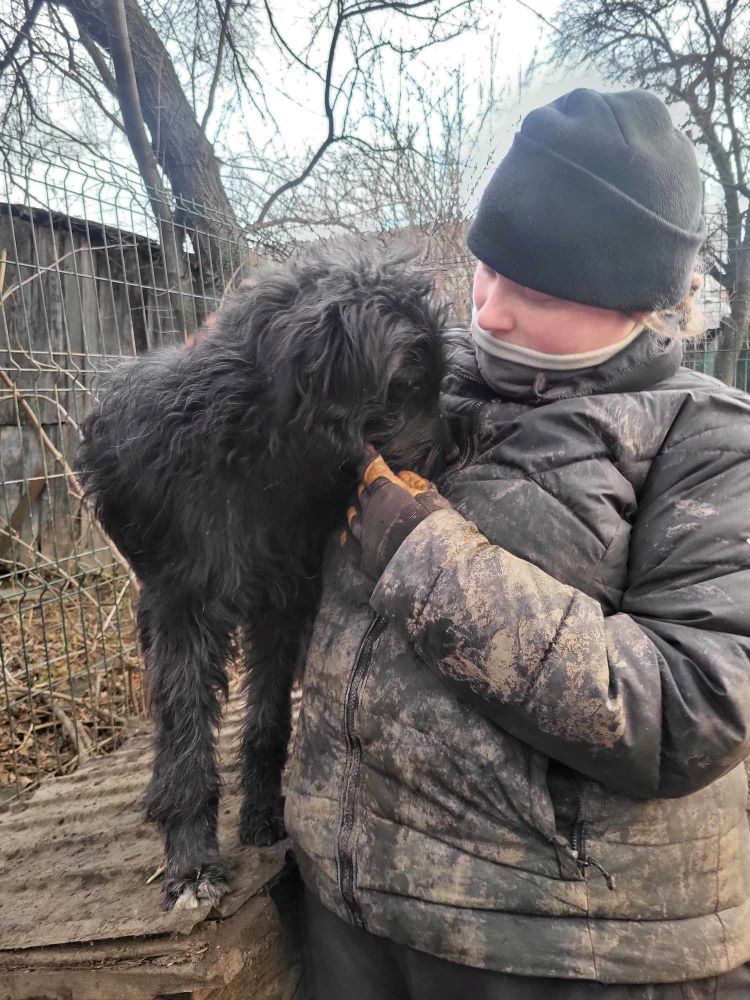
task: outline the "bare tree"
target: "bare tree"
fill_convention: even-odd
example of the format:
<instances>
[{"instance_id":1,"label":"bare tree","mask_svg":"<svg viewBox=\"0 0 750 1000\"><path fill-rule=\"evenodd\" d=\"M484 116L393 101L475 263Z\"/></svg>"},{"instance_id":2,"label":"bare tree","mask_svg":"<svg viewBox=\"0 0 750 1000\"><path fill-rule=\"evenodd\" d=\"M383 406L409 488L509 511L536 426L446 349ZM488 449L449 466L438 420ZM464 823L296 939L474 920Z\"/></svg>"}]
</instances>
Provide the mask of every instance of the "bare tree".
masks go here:
<instances>
[{"instance_id":1,"label":"bare tree","mask_svg":"<svg viewBox=\"0 0 750 1000\"><path fill-rule=\"evenodd\" d=\"M300 229L320 235L339 229L357 232L411 230L431 237L465 226L467 201L475 178L484 170L479 149L482 136L500 102L494 81L493 47L490 43L485 84L468 82L462 68L435 73L427 84L402 65L389 89L383 76L393 71L377 62L364 85L356 137L326 149L320 169L287 196L284 215L274 214L252 225L255 233L267 228L282 228L289 242L293 242Z\"/></svg>"},{"instance_id":2,"label":"bare tree","mask_svg":"<svg viewBox=\"0 0 750 1000\"><path fill-rule=\"evenodd\" d=\"M155 178L147 166L138 122L145 126L158 173L168 184L176 206L176 217L204 259L211 257L211 241L229 235L233 241L294 214L295 192L309 186L334 151L364 149L370 157L391 152L363 135L370 129L359 98L383 53L399 53L407 60L473 26L473 0L309 0L309 31L305 45L294 48L285 35L282 17L272 9L271 0L184 0L166 5L150 0L124 0L126 42L133 68L138 108L131 99L127 105L113 62L122 33L114 30L113 5L101 0L12 0L14 17L0 22L0 36L7 44L7 55L0 64L6 95L4 125L15 115L16 132L31 121L39 131L76 138L46 109L41 78L52 68L69 91L74 87L111 129L126 135L150 191L155 190ZM272 120L265 94L272 83L264 69L261 39L267 41L319 92L325 123L319 142L299 156L289 157L280 149L286 138L279 127L279 142L269 149L258 145L252 132L245 135L244 164L227 152L231 144L220 142L226 114L234 112L233 126L248 116L237 114L240 103ZM237 197L236 177L242 175L242 198Z\"/></svg>"},{"instance_id":3,"label":"bare tree","mask_svg":"<svg viewBox=\"0 0 750 1000\"><path fill-rule=\"evenodd\" d=\"M488 83L469 83L462 68L437 74L427 84L406 71L399 74L399 84L389 101L372 100L370 112L374 131L382 137L380 146L391 149L389 155L367 155L367 151L357 151L346 174L355 183L354 196L362 205L361 216L376 230L386 235L396 231L407 233L421 246L423 258L434 268L438 291L451 303L453 320L466 321L470 308L473 266L464 241L469 222L467 204L487 166L486 137L506 90L495 91L494 45L490 44L487 71L479 76Z\"/></svg>"},{"instance_id":4,"label":"bare tree","mask_svg":"<svg viewBox=\"0 0 750 1000\"><path fill-rule=\"evenodd\" d=\"M0 124L23 144L26 138L56 144L62 139L71 147L87 146L94 155L109 153L113 136L125 139L140 171L160 234L172 314L178 325L188 331L195 323L181 307L189 273L183 250L185 232L202 261L218 260L217 245L242 239L242 231L223 186L219 161L187 97L166 45L136 0L45 0L27 7L29 0L13 0L11 8L21 26L10 21L0 22L0 33L10 45L2 65ZM203 267L202 279L221 283L222 276ZM60 103L68 107L69 114L59 114Z\"/></svg>"},{"instance_id":5,"label":"bare tree","mask_svg":"<svg viewBox=\"0 0 750 1000\"><path fill-rule=\"evenodd\" d=\"M669 103L683 102L689 112L689 129L694 141L706 151L704 171L708 187L720 193L726 224L726 250L712 260L711 273L729 294L731 313L721 323L717 376L734 385L739 354L747 342L750 313L750 133L747 126L750 107L750 13L748 2L696 0L566 0L556 18L552 43L559 63L592 64L605 79L653 89Z\"/></svg>"},{"instance_id":6,"label":"bare tree","mask_svg":"<svg viewBox=\"0 0 750 1000\"><path fill-rule=\"evenodd\" d=\"M183 303L191 301L188 287L186 287L187 269L179 246L174 216L171 209L170 200L159 173L154 152L149 143L142 114L133 61L125 10L125 0L112 0L110 8L109 38L111 55L114 68L114 87L134 156L147 189L152 210L159 228L160 244L164 258L170 296L170 306L176 327L186 332L198 324L186 320Z\"/></svg>"}]
</instances>

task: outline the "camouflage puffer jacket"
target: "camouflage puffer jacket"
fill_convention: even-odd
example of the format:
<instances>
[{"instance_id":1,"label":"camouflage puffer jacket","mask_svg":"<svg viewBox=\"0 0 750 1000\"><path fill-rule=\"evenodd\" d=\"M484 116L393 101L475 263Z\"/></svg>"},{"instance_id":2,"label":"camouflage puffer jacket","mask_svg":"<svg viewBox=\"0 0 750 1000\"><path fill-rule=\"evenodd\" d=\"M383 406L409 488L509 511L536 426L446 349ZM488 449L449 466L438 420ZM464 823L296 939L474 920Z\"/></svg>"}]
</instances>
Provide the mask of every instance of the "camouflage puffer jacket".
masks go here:
<instances>
[{"instance_id":1,"label":"camouflage puffer jacket","mask_svg":"<svg viewBox=\"0 0 750 1000\"><path fill-rule=\"evenodd\" d=\"M480 453L449 471L443 487L456 509L434 513L412 531L374 588L332 539L327 551L322 602L308 654L303 703L289 774L285 817L304 879L330 910L367 930L455 962L518 974L632 983L687 980L718 974L750 960L750 841L744 759L750 752L750 396L682 368L680 344L659 342L647 333L597 369L546 375L509 364L507 382L490 392L479 376L468 336L453 336L445 402L479 422Z\"/></svg>"}]
</instances>

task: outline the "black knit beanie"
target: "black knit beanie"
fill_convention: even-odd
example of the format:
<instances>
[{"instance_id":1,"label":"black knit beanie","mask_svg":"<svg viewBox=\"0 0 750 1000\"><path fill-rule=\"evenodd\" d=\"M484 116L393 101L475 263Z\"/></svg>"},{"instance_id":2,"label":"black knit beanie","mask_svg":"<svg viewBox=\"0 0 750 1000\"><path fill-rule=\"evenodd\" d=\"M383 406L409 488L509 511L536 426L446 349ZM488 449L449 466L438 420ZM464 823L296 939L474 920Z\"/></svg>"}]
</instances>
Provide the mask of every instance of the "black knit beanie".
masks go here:
<instances>
[{"instance_id":1,"label":"black knit beanie","mask_svg":"<svg viewBox=\"0 0 750 1000\"><path fill-rule=\"evenodd\" d=\"M522 285L564 299L626 312L645 311L677 305L688 292L696 256L705 236L701 180L692 142L674 127L665 104L654 94L640 90L610 94L579 88L526 116L511 148L494 173L482 197L466 241L474 255L502 275Z\"/></svg>"}]
</instances>

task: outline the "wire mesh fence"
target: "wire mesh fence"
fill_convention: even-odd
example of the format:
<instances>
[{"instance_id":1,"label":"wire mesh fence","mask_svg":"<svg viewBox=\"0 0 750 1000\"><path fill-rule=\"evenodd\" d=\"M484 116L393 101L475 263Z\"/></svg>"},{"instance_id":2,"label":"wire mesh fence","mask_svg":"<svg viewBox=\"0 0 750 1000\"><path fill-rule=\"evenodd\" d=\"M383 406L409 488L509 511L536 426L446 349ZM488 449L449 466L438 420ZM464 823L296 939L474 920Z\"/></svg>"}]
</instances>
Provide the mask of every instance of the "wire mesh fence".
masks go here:
<instances>
[{"instance_id":1,"label":"wire mesh fence","mask_svg":"<svg viewBox=\"0 0 750 1000\"><path fill-rule=\"evenodd\" d=\"M98 528L82 498L73 465L81 425L95 381L122 358L180 340L215 308L225 290L261 261L293 255L300 245L248 238L235 221L190 207L191 229L176 224L171 233L184 271L176 285L164 256L147 191L137 174L112 162L52 157L39 148L15 149L12 140L4 143L0 213L0 803L32 789L45 774L69 772L89 756L115 747L128 719L144 712L146 695L137 647L134 614L136 585L125 563ZM468 323L474 260L464 249L465 225L460 222L416 234L433 269L439 293L453 304L453 322ZM715 336L686 352L687 365L714 374L720 354ZM722 307L721 292L708 286L705 303L718 324ZM747 390L750 360L745 349L737 361L737 383Z\"/></svg>"},{"instance_id":2,"label":"wire mesh fence","mask_svg":"<svg viewBox=\"0 0 750 1000\"><path fill-rule=\"evenodd\" d=\"M2 203L0 207L0 802L33 787L45 773L69 771L91 754L113 748L127 719L144 711L144 688L135 639L134 581L118 554L96 526L82 498L73 468L80 427L95 380L120 359L184 337L175 327L170 282L147 195L138 175L112 163L59 161L40 151L14 150L10 142L4 148ZM205 216L210 240L195 239L189 246L182 233L175 232L188 278L180 286L185 327L193 330L215 306L223 288L261 255L238 235L236 224Z\"/></svg>"}]
</instances>

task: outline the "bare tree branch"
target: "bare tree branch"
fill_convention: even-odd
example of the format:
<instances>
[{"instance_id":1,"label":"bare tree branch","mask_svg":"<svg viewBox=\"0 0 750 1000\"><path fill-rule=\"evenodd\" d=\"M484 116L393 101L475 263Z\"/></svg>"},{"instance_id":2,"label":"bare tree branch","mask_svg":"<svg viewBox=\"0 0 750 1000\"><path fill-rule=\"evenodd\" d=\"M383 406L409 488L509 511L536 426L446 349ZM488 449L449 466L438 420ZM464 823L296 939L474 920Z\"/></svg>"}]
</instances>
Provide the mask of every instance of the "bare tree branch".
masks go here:
<instances>
[{"instance_id":1,"label":"bare tree branch","mask_svg":"<svg viewBox=\"0 0 750 1000\"><path fill-rule=\"evenodd\" d=\"M750 132L750 11L747 4L731 0L712 4L707 0L660 0L656 5L632 0L565 0L554 22L559 30L552 42L558 64L594 65L605 78L655 89L670 103L683 102L690 112L689 125L696 143L708 153L703 175L717 184L723 201L725 224L723 253L712 262L710 274L728 291L731 314L722 321L718 375L726 381L734 381L739 353L746 341L750 322Z\"/></svg>"},{"instance_id":2,"label":"bare tree branch","mask_svg":"<svg viewBox=\"0 0 750 1000\"><path fill-rule=\"evenodd\" d=\"M345 128L357 77L361 70L362 61L376 52L391 45L387 39L372 42L370 46L362 50L353 45L355 57L354 65L337 85L333 78L334 65L343 30L358 18L366 28L366 16L376 12L391 10L415 20L426 20L435 24L457 11L470 6L470 0L459 0L444 12L434 0L415 0L409 3L396 0L378 0L368 3L355 2L347 7L345 0L332 0L336 15L332 28L323 80L323 105L327 126L326 134L303 168L296 176L285 181L266 197L256 218L256 225L263 225L273 205L283 196L306 181L327 152L334 144L348 141L351 137L344 129L337 135L335 116L335 107L348 76L352 77L347 90L347 99L342 124ZM402 54L422 52L427 47L454 37L464 29L457 29L437 39L431 36L424 44L400 49ZM416 12L431 7L433 12L427 19Z\"/></svg>"},{"instance_id":3,"label":"bare tree branch","mask_svg":"<svg viewBox=\"0 0 750 1000\"><path fill-rule=\"evenodd\" d=\"M117 96L117 87L115 79L100 49L85 28L79 25L79 40L94 64L106 88L112 96Z\"/></svg>"},{"instance_id":4,"label":"bare tree branch","mask_svg":"<svg viewBox=\"0 0 750 1000\"><path fill-rule=\"evenodd\" d=\"M525 2L522 0L514 0L517 4L531 13L542 23L552 31L559 33L560 29L556 25L530 4Z\"/></svg>"},{"instance_id":5,"label":"bare tree branch","mask_svg":"<svg viewBox=\"0 0 750 1000\"><path fill-rule=\"evenodd\" d=\"M223 55L227 37L232 0L227 0L222 12L220 0L216 0L217 9L219 13L221 26L215 64L206 107L201 122L201 130L205 133L207 124L212 114L217 86L222 71Z\"/></svg>"},{"instance_id":6,"label":"bare tree branch","mask_svg":"<svg viewBox=\"0 0 750 1000\"><path fill-rule=\"evenodd\" d=\"M4 72L11 65L17 53L24 42L29 40L29 34L43 6L44 0L34 0L31 6L27 11L26 16L23 23L18 30L13 40L0 60L0 77Z\"/></svg>"}]
</instances>

